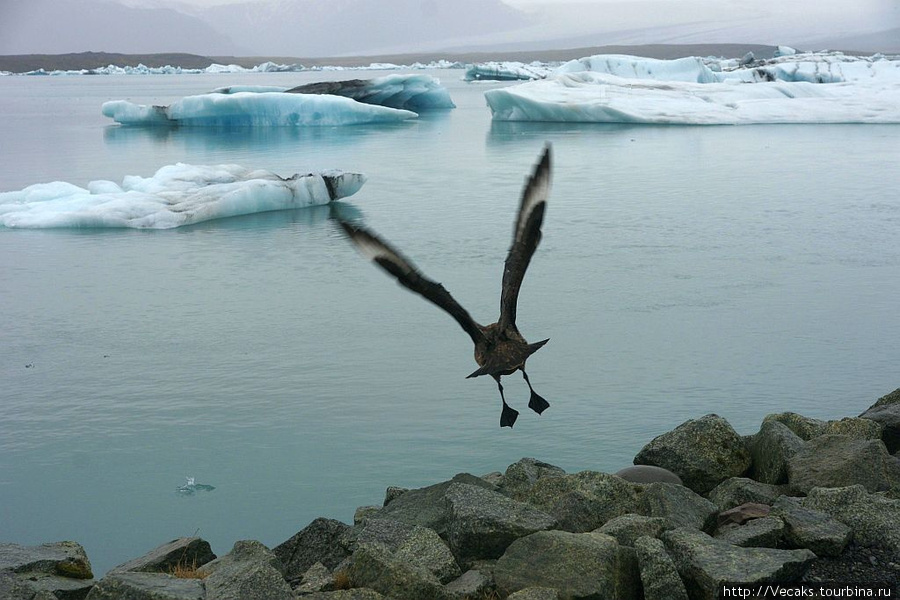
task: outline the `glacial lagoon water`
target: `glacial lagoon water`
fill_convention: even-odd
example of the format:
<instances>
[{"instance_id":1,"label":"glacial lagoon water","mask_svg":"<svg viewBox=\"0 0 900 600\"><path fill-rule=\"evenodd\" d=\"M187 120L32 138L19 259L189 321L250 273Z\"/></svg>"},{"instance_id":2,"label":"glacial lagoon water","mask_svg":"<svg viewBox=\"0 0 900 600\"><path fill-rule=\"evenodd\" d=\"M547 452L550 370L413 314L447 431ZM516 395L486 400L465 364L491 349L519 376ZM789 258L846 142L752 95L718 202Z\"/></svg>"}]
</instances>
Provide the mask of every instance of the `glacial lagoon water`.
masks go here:
<instances>
[{"instance_id":1,"label":"glacial lagoon water","mask_svg":"<svg viewBox=\"0 0 900 600\"><path fill-rule=\"evenodd\" d=\"M527 339L551 339L528 363L532 383L553 405L541 418L526 410L527 388L518 376L508 378L507 398L523 412L513 430L498 428L500 400L492 380L463 378L475 368L469 339L448 316L398 286L357 254L329 219L328 207L236 217L170 230L0 230L0 540L28 545L70 538L84 544L98 574L177 536L200 534L221 554L245 537L276 546L319 515L350 521L356 506L380 503L387 485L422 486L465 471L481 475L529 455L573 470L619 470L648 440L688 419L715 411L745 434L754 433L765 414L789 410L825 419L859 414L878 397L900 386L900 174L900 125L844 125L680 127L492 123L482 92L504 84L465 84L460 71L436 71L459 108L391 125L306 129L135 129L116 126L100 114L100 104L115 98L156 105L230 84L295 85L321 79L369 76L361 72L155 76L0 77L0 191L17 190L34 183L148 176L164 165L236 163L286 174L330 168L366 173L369 182L345 204L447 288L483 323L496 319L500 278L522 182L545 141L553 142L556 164L543 240L519 296L519 324ZM211 489L179 494L188 477Z\"/></svg>"}]
</instances>

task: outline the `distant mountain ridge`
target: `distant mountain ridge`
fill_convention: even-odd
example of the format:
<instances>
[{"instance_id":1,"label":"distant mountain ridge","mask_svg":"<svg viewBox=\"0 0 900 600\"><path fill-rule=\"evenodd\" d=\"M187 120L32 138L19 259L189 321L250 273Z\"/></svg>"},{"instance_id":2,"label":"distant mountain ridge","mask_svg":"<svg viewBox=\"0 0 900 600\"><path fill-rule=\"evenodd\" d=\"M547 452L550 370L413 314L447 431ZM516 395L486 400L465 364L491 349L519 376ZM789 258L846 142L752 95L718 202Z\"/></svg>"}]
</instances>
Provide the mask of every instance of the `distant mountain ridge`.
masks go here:
<instances>
[{"instance_id":1,"label":"distant mountain ridge","mask_svg":"<svg viewBox=\"0 0 900 600\"><path fill-rule=\"evenodd\" d=\"M178 8L142 8L124 5L112 0L2 0L0 7L0 55L55 54L100 51L126 53L151 53L180 52L207 55L335 56L353 54L415 51L418 44L441 42L514 29L528 23L527 15L497 0L359 0L259 0L184 12Z\"/></svg>"}]
</instances>

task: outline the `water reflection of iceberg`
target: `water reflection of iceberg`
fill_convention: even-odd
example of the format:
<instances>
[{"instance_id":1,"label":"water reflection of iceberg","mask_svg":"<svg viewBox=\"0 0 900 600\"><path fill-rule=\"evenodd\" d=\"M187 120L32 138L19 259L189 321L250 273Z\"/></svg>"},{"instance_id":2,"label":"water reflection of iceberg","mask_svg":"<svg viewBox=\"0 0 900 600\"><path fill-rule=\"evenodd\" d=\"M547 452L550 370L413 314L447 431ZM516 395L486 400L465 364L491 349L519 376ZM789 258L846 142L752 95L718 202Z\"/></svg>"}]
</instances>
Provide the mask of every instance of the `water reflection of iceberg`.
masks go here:
<instances>
[{"instance_id":1,"label":"water reflection of iceberg","mask_svg":"<svg viewBox=\"0 0 900 600\"><path fill-rule=\"evenodd\" d=\"M194 477L186 477L186 483L183 485L176 488L176 492L181 495L192 495L198 492L212 491L216 488L212 485L202 484L197 484Z\"/></svg>"}]
</instances>

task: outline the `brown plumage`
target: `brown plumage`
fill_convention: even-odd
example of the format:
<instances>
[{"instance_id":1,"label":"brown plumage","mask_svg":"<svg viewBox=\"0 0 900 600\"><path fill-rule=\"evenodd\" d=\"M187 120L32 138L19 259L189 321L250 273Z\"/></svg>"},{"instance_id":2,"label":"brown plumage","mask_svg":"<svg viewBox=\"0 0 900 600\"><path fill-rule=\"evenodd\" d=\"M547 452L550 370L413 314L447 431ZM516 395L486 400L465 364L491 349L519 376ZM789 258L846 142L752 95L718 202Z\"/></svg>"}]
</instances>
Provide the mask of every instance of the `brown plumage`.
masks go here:
<instances>
[{"instance_id":1,"label":"brown plumage","mask_svg":"<svg viewBox=\"0 0 900 600\"><path fill-rule=\"evenodd\" d=\"M500 425L512 427L519 414L506 403L500 378L520 370L531 392L529 407L540 415L549 405L542 397L535 393L524 369L527 358L546 343L547 339L529 345L516 327L516 307L520 287L531 258L541 239L541 228L550 186L551 170L551 152L548 144L525 185L514 228L513 241L506 258L501 290L500 315L498 322L485 326L478 324L441 284L427 278L407 259L372 232L344 221L339 221L346 233L361 251L398 280L400 284L435 304L450 314L471 338L475 346L475 360L480 367L467 377L492 376L498 384L502 402Z\"/></svg>"}]
</instances>

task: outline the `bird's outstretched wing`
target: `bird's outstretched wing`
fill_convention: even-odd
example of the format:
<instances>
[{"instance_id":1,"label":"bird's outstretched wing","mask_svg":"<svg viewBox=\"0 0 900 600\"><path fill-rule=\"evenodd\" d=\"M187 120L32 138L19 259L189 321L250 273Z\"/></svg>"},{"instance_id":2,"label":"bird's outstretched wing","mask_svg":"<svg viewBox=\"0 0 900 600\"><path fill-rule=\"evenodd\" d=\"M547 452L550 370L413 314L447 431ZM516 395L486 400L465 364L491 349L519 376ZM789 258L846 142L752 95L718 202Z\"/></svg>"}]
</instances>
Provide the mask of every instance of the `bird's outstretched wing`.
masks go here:
<instances>
[{"instance_id":1,"label":"bird's outstretched wing","mask_svg":"<svg viewBox=\"0 0 900 600\"><path fill-rule=\"evenodd\" d=\"M423 297L449 313L469 335L476 344L484 338L481 327L441 284L427 278L407 259L372 232L345 221L339 220L341 227L364 255L371 259L382 268L396 278L400 284Z\"/></svg>"},{"instance_id":2,"label":"bird's outstretched wing","mask_svg":"<svg viewBox=\"0 0 900 600\"><path fill-rule=\"evenodd\" d=\"M515 326L518 294L527 268L541 238L541 228L551 181L551 148L548 144L530 176L526 181L517 218L515 223L513 241L506 258L502 284L499 326L502 330L509 326Z\"/></svg>"}]
</instances>

